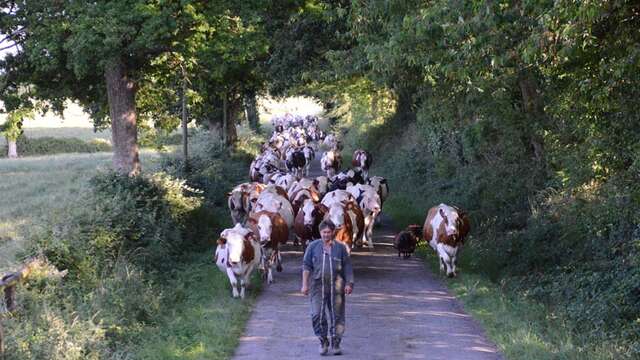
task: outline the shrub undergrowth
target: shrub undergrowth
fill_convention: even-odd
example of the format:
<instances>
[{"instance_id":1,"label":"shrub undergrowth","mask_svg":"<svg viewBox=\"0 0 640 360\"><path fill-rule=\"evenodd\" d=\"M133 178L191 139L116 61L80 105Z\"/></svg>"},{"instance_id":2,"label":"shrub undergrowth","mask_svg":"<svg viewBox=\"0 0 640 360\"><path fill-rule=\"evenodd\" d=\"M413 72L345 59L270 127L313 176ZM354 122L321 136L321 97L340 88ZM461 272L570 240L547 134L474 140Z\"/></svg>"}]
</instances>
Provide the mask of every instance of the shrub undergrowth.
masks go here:
<instances>
[{"instance_id":1,"label":"shrub undergrowth","mask_svg":"<svg viewBox=\"0 0 640 360\"><path fill-rule=\"evenodd\" d=\"M163 162L162 171L129 178L110 172L97 173L91 180L86 193L78 195L71 205L52 211L41 231L35 232L26 253L44 257L53 268L67 271L66 276L32 276L18 291L19 310L4 322L7 359L57 359L198 358L205 356L223 358L228 357L235 346L252 301L240 302L231 300L226 278L211 263L211 241L221 229L229 224L224 197L229 188L245 178L248 156L243 151L229 151L222 146L218 135L199 131L193 137L190 160L187 164L177 155L168 156ZM230 321L234 323L229 332L221 331ZM243 144L251 144L257 141L244 138ZM243 137L255 136L247 131Z\"/></svg>"}]
</instances>

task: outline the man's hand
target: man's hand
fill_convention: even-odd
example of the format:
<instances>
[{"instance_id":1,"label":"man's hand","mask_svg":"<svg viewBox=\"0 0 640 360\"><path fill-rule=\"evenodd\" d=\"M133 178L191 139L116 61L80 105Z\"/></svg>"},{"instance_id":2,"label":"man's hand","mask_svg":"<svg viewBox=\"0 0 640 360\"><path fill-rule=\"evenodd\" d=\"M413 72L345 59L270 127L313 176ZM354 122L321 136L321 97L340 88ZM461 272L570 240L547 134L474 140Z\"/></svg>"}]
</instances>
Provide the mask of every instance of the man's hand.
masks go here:
<instances>
[{"instance_id":1,"label":"man's hand","mask_svg":"<svg viewBox=\"0 0 640 360\"><path fill-rule=\"evenodd\" d=\"M301 292L304 295L308 295L309 293L309 288L307 284L305 283L302 285Z\"/></svg>"},{"instance_id":2,"label":"man's hand","mask_svg":"<svg viewBox=\"0 0 640 360\"><path fill-rule=\"evenodd\" d=\"M352 285L348 284L345 287L345 292L348 296L349 295L352 293L353 289Z\"/></svg>"}]
</instances>

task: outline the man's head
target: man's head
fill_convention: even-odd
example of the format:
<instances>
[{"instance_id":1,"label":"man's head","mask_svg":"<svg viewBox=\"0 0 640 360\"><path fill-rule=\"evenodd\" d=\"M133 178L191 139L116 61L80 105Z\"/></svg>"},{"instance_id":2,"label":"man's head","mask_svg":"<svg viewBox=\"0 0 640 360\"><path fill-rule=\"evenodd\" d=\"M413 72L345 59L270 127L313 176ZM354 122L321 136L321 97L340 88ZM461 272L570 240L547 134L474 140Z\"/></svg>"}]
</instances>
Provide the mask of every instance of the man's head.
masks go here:
<instances>
[{"instance_id":1,"label":"man's head","mask_svg":"<svg viewBox=\"0 0 640 360\"><path fill-rule=\"evenodd\" d=\"M319 229L321 237L324 242L327 242L333 239L335 229L335 225L334 224L331 220L327 219L322 221L319 225Z\"/></svg>"}]
</instances>

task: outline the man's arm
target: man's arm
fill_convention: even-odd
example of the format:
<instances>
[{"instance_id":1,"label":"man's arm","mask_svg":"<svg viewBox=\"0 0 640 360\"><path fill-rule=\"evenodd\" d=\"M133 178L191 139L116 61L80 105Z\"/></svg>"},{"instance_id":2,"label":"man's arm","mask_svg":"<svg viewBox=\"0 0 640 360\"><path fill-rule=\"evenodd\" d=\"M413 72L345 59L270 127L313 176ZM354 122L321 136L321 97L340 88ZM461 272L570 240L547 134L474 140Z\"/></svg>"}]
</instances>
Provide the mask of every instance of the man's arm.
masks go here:
<instances>
[{"instance_id":1,"label":"man's arm","mask_svg":"<svg viewBox=\"0 0 640 360\"><path fill-rule=\"evenodd\" d=\"M308 295L309 291L309 279L310 271L306 270L303 270L302 275L302 280L301 293L304 295Z\"/></svg>"},{"instance_id":2,"label":"man's arm","mask_svg":"<svg viewBox=\"0 0 640 360\"><path fill-rule=\"evenodd\" d=\"M309 290L309 280L310 272L313 271L312 248L311 246L308 246L305 253L303 257L303 263L302 280L301 293L308 296Z\"/></svg>"},{"instance_id":3,"label":"man's arm","mask_svg":"<svg viewBox=\"0 0 640 360\"><path fill-rule=\"evenodd\" d=\"M353 289L354 282L354 278L353 269L350 257L345 247L343 254L343 266L345 281L346 283L345 292L350 295Z\"/></svg>"}]
</instances>

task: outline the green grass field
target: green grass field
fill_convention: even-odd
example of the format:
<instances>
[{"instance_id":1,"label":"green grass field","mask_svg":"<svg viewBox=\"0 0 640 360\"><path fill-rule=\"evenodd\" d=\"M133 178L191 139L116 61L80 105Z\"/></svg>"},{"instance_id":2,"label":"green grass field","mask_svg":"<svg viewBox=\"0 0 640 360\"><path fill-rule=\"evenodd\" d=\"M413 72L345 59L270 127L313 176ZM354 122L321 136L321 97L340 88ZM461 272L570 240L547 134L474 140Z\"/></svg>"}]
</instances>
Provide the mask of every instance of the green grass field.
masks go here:
<instances>
[{"instance_id":1,"label":"green grass field","mask_svg":"<svg viewBox=\"0 0 640 360\"><path fill-rule=\"evenodd\" d=\"M32 232L45 223L44 219L74 200L75 196L83 192L87 186L87 182L98 170L110 168L112 153L96 153L94 154L68 154L14 159L0 159L0 236L0 273L16 266L21 259L16 257L24 247L27 240ZM152 150L143 150L140 154L144 169L155 169L161 154Z\"/></svg>"}]
</instances>

